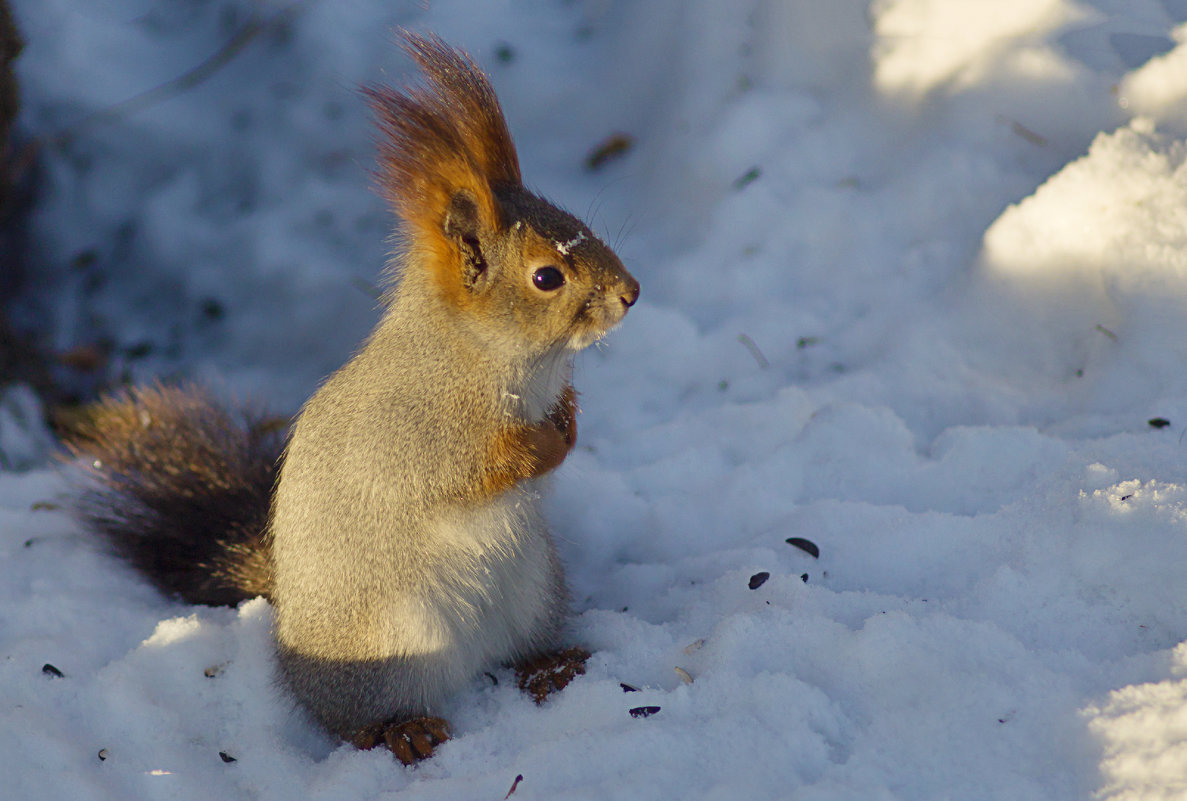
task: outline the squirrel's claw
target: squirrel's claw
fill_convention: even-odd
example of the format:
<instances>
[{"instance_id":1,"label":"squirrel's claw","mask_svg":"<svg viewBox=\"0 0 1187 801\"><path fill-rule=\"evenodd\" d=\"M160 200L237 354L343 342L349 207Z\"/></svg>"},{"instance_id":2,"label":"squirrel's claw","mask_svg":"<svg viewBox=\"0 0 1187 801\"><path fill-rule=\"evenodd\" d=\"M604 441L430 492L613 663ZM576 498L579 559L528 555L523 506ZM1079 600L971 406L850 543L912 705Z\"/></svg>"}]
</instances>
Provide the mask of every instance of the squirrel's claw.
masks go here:
<instances>
[{"instance_id":1,"label":"squirrel's claw","mask_svg":"<svg viewBox=\"0 0 1187 801\"><path fill-rule=\"evenodd\" d=\"M516 670L519 688L532 697L537 704L541 704L553 693L561 690L577 676L585 674L585 663L591 654L580 647L572 647L565 650L542 655L517 665Z\"/></svg>"},{"instance_id":2,"label":"squirrel's claw","mask_svg":"<svg viewBox=\"0 0 1187 801\"><path fill-rule=\"evenodd\" d=\"M450 739L447 721L440 718L428 717L420 717L384 726L383 739L386 745L403 764L408 765L431 756L436 746Z\"/></svg>"},{"instance_id":3,"label":"squirrel's claw","mask_svg":"<svg viewBox=\"0 0 1187 801\"><path fill-rule=\"evenodd\" d=\"M351 739L352 743L361 749L368 750L381 744L385 745L402 764L409 765L432 756L436 747L450 738L448 723L444 719L424 716L371 727L360 732Z\"/></svg>"}]
</instances>

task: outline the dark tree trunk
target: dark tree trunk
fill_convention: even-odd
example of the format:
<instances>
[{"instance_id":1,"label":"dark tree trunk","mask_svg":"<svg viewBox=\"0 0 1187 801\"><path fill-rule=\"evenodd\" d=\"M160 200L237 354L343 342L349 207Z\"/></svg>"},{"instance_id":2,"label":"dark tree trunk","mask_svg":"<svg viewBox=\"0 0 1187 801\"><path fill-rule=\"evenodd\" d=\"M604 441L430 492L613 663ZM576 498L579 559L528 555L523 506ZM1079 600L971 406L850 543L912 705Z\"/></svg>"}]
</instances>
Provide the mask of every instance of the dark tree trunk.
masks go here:
<instances>
[{"instance_id":1,"label":"dark tree trunk","mask_svg":"<svg viewBox=\"0 0 1187 801\"><path fill-rule=\"evenodd\" d=\"M14 65L16 58L22 47L22 42L18 34L7 0L0 0L0 216L6 212L10 198L11 186L10 168L12 161L10 138L12 125L17 113L19 100Z\"/></svg>"},{"instance_id":2,"label":"dark tree trunk","mask_svg":"<svg viewBox=\"0 0 1187 801\"><path fill-rule=\"evenodd\" d=\"M13 125L18 111L19 99L14 63L23 45L7 0L0 0L0 388L20 373L19 365L27 360L21 355L24 349L10 329L4 307L24 275L20 245L21 239L16 198L17 164L16 149L12 140Z\"/></svg>"}]
</instances>

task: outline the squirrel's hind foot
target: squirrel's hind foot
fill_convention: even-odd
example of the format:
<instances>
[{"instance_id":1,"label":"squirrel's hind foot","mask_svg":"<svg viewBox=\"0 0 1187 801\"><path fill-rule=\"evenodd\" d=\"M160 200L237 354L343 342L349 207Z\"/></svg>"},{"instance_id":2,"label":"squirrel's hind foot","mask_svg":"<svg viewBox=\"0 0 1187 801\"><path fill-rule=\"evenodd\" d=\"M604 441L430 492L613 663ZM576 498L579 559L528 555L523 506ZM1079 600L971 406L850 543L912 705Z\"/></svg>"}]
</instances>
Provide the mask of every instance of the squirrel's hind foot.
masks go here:
<instances>
[{"instance_id":1,"label":"squirrel's hind foot","mask_svg":"<svg viewBox=\"0 0 1187 801\"><path fill-rule=\"evenodd\" d=\"M399 721L395 721L370 727L361 731L349 738L350 742L360 749L367 750L384 744L402 764L409 765L432 756L436 747L451 738L447 721L440 718L423 716Z\"/></svg>"},{"instance_id":2,"label":"squirrel's hind foot","mask_svg":"<svg viewBox=\"0 0 1187 801\"><path fill-rule=\"evenodd\" d=\"M591 654L580 647L572 647L561 651L545 654L524 662L516 666L516 672L519 688L532 697L537 704L543 703L552 693L560 691L577 676L585 673L585 663Z\"/></svg>"}]
</instances>

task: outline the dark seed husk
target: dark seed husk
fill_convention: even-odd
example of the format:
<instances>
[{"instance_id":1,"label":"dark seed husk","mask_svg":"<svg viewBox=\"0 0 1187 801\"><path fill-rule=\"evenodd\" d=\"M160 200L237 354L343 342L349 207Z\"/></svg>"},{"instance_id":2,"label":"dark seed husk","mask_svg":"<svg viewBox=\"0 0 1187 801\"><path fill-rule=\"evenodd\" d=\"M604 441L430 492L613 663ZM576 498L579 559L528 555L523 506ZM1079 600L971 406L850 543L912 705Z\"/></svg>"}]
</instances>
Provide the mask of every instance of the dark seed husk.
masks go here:
<instances>
[{"instance_id":1,"label":"dark seed husk","mask_svg":"<svg viewBox=\"0 0 1187 801\"><path fill-rule=\"evenodd\" d=\"M660 711L661 707L657 706L643 706L630 709L629 714L635 718L643 718L648 717Z\"/></svg>"},{"instance_id":2,"label":"dark seed husk","mask_svg":"<svg viewBox=\"0 0 1187 801\"><path fill-rule=\"evenodd\" d=\"M810 540L800 537L791 537L786 540L787 543L806 552L815 558L819 558L820 552L818 546Z\"/></svg>"}]
</instances>

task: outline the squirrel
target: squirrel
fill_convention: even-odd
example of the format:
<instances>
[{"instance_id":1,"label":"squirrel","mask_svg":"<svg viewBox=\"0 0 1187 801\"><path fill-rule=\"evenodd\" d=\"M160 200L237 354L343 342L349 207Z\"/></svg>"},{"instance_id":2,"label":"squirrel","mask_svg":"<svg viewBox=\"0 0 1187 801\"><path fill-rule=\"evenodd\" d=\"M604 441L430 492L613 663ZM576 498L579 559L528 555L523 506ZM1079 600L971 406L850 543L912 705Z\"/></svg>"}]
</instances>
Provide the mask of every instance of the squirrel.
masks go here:
<instances>
[{"instance_id":1,"label":"squirrel","mask_svg":"<svg viewBox=\"0 0 1187 801\"><path fill-rule=\"evenodd\" d=\"M398 218L400 241L381 319L360 350L307 400L288 433L256 411L228 407L197 387L160 385L126 391L99 403L70 445L88 477L76 496L82 520L165 592L197 604L231 605L262 594L274 606L274 638L282 682L325 729L362 748L385 744L405 763L429 756L449 736L448 723L435 715L442 702L483 672L506 663L518 666L520 687L540 700L583 670L588 654L578 648L559 651L568 598L563 571L541 510L541 478L561 464L576 442L576 395L571 383L572 356L616 327L639 296L639 285L616 256L584 223L523 187L516 149L490 81L470 57L435 36L401 32L403 46L428 80L423 86L364 88L380 127L378 186Z\"/></svg>"}]
</instances>

